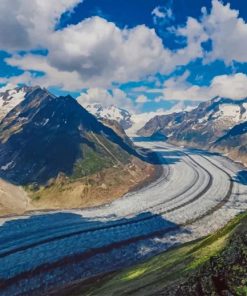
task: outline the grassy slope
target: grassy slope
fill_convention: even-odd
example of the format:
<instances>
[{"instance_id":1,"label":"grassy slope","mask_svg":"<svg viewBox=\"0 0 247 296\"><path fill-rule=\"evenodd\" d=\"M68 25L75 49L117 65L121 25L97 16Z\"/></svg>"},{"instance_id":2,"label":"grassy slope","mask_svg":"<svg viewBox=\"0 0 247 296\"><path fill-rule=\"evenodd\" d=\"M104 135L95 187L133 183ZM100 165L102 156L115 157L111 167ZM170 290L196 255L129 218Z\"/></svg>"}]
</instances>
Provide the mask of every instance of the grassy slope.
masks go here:
<instances>
[{"instance_id":1,"label":"grassy slope","mask_svg":"<svg viewBox=\"0 0 247 296\"><path fill-rule=\"evenodd\" d=\"M85 187L85 177L89 177L95 174L100 173L107 169L111 169L118 172L122 170L127 164L131 162L131 156L125 151L121 149L118 145L111 142L105 139L101 136L98 136L99 140L104 146L99 145L96 150L85 144L81 144L81 149L83 157L79 159L75 162L72 174L69 176L62 174L57 178L50 181L48 185L40 185L32 184L25 186L25 190L26 190L33 201L37 201L48 196L52 193L52 196L60 196L62 191L66 191L68 187L82 185ZM101 182L104 182L103 178ZM104 147L106 147L107 151ZM87 178L86 181L87 184Z\"/></svg>"},{"instance_id":2,"label":"grassy slope","mask_svg":"<svg viewBox=\"0 0 247 296\"><path fill-rule=\"evenodd\" d=\"M246 245L247 227L247 212L235 218L222 229L215 233L203 239L186 244L157 256L146 262L121 272L112 274L98 280L71 291L67 295L73 296L96 295L106 296L115 295L136 295L140 296L155 295L222 295L216 292L217 288L212 280L221 274L233 295L247 295L247 249Z\"/></svg>"}]
</instances>

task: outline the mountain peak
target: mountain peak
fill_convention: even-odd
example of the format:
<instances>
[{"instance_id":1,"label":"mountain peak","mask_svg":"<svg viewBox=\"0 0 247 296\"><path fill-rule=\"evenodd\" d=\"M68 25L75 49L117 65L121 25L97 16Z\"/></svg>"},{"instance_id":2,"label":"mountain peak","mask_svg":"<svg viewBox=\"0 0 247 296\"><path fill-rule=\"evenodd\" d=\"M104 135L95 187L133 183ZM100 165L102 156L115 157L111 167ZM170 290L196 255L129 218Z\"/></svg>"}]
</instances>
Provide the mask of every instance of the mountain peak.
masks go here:
<instances>
[{"instance_id":1,"label":"mountain peak","mask_svg":"<svg viewBox=\"0 0 247 296\"><path fill-rule=\"evenodd\" d=\"M103 106L102 104L98 103L94 103L92 104L87 104L83 105L89 112L93 114L99 119L113 120L118 122L122 127L123 129L127 129L131 127L133 123L131 118L131 114L126 110L118 107L113 104L112 104L108 106Z\"/></svg>"},{"instance_id":2,"label":"mountain peak","mask_svg":"<svg viewBox=\"0 0 247 296\"><path fill-rule=\"evenodd\" d=\"M128 160L131 154L136 153L133 149L125 143L123 139L119 136L111 129L105 126L100 122L96 118L80 105L70 95L66 96L56 97L50 94L46 89L38 88L34 88L25 95L25 99L7 114L0 124L1 130L0 155L0 167L6 168L1 173L6 178L18 184L26 184L32 182L45 183L51 179L56 177L61 172L69 176L74 175L79 176L96 171L103 167L111 166L116 163L116 159ZM6 167L6 163L12 162L11 166ZM96 158L91 165L90 158Z\"/></svg>"},{"instance_id":3,"label":"mountain peak","mask_svg":"<svg viewBox=\"0 0 247 296\"><path fill-rule=\"evenodd\" d=\"M0 121L9 113L20 104L25 100L31 100L44 99L48 97L52 98L56 97L55 96L51 94L48 90L39 86L31 86L21 85L23 86L19 86L0 92Z\"/></svg>"}]
</instances>

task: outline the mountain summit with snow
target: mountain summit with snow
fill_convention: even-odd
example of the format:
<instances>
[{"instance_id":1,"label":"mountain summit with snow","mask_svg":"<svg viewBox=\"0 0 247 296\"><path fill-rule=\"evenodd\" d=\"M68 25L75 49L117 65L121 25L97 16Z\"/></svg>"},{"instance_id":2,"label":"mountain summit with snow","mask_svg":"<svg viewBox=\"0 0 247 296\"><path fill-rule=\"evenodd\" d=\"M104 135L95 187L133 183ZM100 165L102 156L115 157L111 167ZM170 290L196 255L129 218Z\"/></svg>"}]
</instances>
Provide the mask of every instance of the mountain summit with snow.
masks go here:
<instances>
[{"instance_id":1,"label":"mountain summit with snow","mask_svg":"<svg viewBox=\"0 0 247 296\"><path fill-rule=\"evenodd\" d=\"M29 89L28 87L24 86L22 87L16 87L12 89L7 89L4 91L0 92L0 120L1 120L15 107L24 100L25 96L27 93Z\"/></svg>"},{"instance_id":2,"label":"mountain summit with snow","mask_svg":"<svg viewBox=\"0 0 247 296\"><path fill-rule=\"evenodd\" d=\"M158 134L164 135L169 141L173 143L198 147L205 149L215 148L226 153L232 154L234 159L240 159L246 162L246 158L247 132L246 123L247 125L247 98L239 100L235 100L226 98L217 97L209 101L200 103L198 107L188 112L180 112L167 115L156 116L146 123L138 132L139 135L149 137Z\"/></svg>"},{"instance_id":3,"label":"mountain summit with snow","mask_svg":"<svg viewBox=\"0 0 247 296\"><path fill-rule=\"evenodd\" d=\"M122 127L125 130L129 128L133 125L133 122L131 118L131 114L126 110L118 107L114 105L106 106L106 107L99 103L95 103L91 104L87 104L82 106L89 112L94 115L99 119L116 120Z\"/></svg>"},{"instance_id":4,"label":"mountain summit with snow","mask_svg":"<svg viewBox=\"0 0 247 296\"><path fill-rule=\"evenodd\" d=\"M180 112L167 115L157 116L151 119L143 128L138 131L139 135L146 136L150 136L158 132L163 134L171 140L181 142L183 141L192 144L207 146L207 147L212 144L227 133L232 128L236 125L241 123L247 121L247 99L237 100L228 99L226 98L217 97L209 101L200 103L198 107L188 112Z\"/></svg>"}]
</instances>

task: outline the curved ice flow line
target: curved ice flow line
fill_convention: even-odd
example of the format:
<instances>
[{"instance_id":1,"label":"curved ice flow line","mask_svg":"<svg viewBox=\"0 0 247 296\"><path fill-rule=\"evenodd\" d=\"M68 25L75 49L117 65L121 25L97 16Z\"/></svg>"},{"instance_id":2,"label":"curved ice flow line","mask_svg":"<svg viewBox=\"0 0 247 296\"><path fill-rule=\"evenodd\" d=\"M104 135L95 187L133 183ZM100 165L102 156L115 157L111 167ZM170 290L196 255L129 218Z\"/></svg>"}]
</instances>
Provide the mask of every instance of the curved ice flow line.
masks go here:
<instances>
[{"instance_id":1,"label":"curved ice flow line","mask_svg":"<svg viewBox=\"0 0 247 296\"><path fill-rule=\"evenodd\" d=\"M167 206L171 201L176 203L177 198L178 199L178 203L182 201L180 200L181 196L183 196L183 200L187 198L186 197L185 194L190 195L194 194L198 190L195 186L199 179L200 175L195 169L196 176L192 184L189 184L181 193L171 196L170 198L163 201L151 207L147 208L146 207L146 211L150 211L151 210L157 214L161 214L162 215L173 211L184 206L185 205L198 199L198 197L203 195L212 185L212 176L209 172L209 171L204 168L197 162L191 157L187 154L183 153L187 157L195 164L199 167L205 172L208 177L208 180L206 184L205 183L205 188L202 188L202 190L196 194L196 197L189 198L187 202L177 206L164 211L160 210L161 211L155 211L157 207L163 206ZM186 164L188 162L184 160L183 160ZM200 187L203 184L199 184Z\"/></svg>"},{"instance_id":2,"label":"curved ice flow line","mask_svg":"<svg viewBox=\"0 0 247 296\"><path fill-rule=\"evenodd\" d=\"M4 249L8 249L8 250L0 253L0 259L11 254L31 248L35 247L39 245L58 240L81 234L108 229L115 227L133 225L131 224L142 222L153 219L154 215L155 214L151 214L142 218L138 218L131 221L121 222L121 223L113 221L110 225L99 227L90 228L81 230L74 231L70 233L58 235L54 237L41 240L34 242L34 243L9 250L9 247ZM163 215L165 214L181 208L193 202L202 196L212 185L213 178L211 174L205 169L196 161L191 157L185 153L187 157L199 167L207 173L209 177L209 180L205 187L191 199L177 206L164 211L155 213L156 214ZM183 192L167 201L171 201L183 195L192 188L193 188L195 184L199 179L199 175L198 171L194 170L196 173L196 177L193 184L189 186ZM133 213L129 215L130 217ZM64 227L62 229L64 232ZM57 228L56 231L57 234ZM28 238L31 239L31 237ZM146 209L149 210L151 209Z\"/></svg>"},{"instance_id":3,"label":"curved ice flow line","mask_svg":"<svg viewBox=\"0 0 247 296\"><path fill-rule=\"evenodd\" d=\"M119 248L125 244L131 243L133 240L134 239L136 241L143 239L145 239L148 237L140 237L138 238L133 238L127 242L121 241L118 243L114 245L104 247L102 250L102 248L98 250L100 252L109 251L111 247L112 248ZM227 202L227 200L231 195L231 189L229 188L228 192L224 199L224 202ZM212 209L210 209L210 212L215 211L217 211L220 207L224 206L221 204L219 205L218 205ZM199 217L198 217L192 221L186 222L189 223L194 223L195 221L203 218L203 216L201 216ZM172 231L172 229L166 229L166 232ZM208 212L203 214L205 215L204 216L211 214ZM158 235L158 233L154 233L151 235ZM93 254L91 252L91 256L92 255L95 255ZM221 169L219 166L218 169ZM186 225L188 224L183 224ZM96 249L95 252L97 251ZM85 257L85 252L84 255ZM90 255L90 254L86 254L89 255ZM215 165L214 163L213 165Z\"/></svg>"},{"instance_id":4,"label":"curved ice flow line","mask_svg":"<svg viewBox=\"0 0 247 296\"><path fill-rule=\"evenodd\" d=\"M63 232L64 231L66 227L68 231L69 230L71 226L72 227L76 226L75 223L71 223L73 224L59 225L55 225L56 227L55 231L54 229L54 234L56 234L57 235L59 231L59 228L62 228ZM99 206L101 207L96 207L93 209L92 210L104 208L106 206ZM53 230L54 225L50 228ZM15 240L17 237L15 232L15 234ZM49 230L49 228L44 229L47 230ZM80 223L78 223L77 226L79 226L78 224ZM165 182L167 181L165 180L164 180ZM106 218L108 218L107 216ZM31 240L31 237L30 238ZM5 242L6 244L6 241Z\"/></svg>"},{"instance_id":5,"label":"curved ice flow line","mask_svg":"<svg viewBox=\"0 0 247 296\"><path fill-rule=\"evenodd\" d=\"M38 274L41 272L48 272L56 268L60 267L60 268L69 263L72 264L89 258L97 254L108 252L113 249L117 249L132 243L151 238L156 237L175 230L174 226L163 230L157 231L153 233L148 234L137 237L132 237L129 239L123 241L119 241L111 244L103 246L99 248L91 249L89 251L79 254L74 254L65 258L61 261L59 260L50 264L45 264L41 266L37 266L36 268L32 270L32 275ZM0 287L0 289L4 289L13 284L29 276L29 272L27 271L14 277L4 281ZM198 220L203 218L204 216L209 214L209 212L203 214L203 216L195 218L195 219L183 224L183 226L188 225L188 223L193 223ZM230 187L227 194L224 199L226 203L231 194L232 185ZM211 212L219 209L222 205L218 205L209 211Z\"/></svg>"}]
</instances>

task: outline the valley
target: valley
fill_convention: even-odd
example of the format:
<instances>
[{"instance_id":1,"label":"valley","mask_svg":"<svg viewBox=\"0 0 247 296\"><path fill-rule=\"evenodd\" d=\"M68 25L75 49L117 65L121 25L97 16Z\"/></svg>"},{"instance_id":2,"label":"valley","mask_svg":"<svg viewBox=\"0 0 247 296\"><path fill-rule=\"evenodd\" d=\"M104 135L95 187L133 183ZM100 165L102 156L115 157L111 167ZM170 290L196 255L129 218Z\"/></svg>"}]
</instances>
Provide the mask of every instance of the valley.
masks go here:
<instances>
[{"instance_id":1,"label":"valley","mask_svg":"<svg viewBox=\"0 0 247 296\"><path fill-rule=\"evenodd\" d=\"M133 0L129 1L97 0L0 0L0 296L247 296L247 21L247 0Z\"/></svg>"},{"instance_id":2,"label":"valley","mask_svg":"<svg viewBox=\"0 0 247 296\"><path fill-rule=\"evenodd\" d=\"M0 285L1 295L37 295L41 294L50 295L63 295L61 292L86 280L133 265L180 244L206 236L220 228L241 212L247 209L246 177L244 168L228 159L217 154L194 149L189 149L173 146L164 142L144 142L140 140L134 143L143 148L151 149L156 152L163 168L163 174L158 180L134 192L128 193L118 200L102 206L80 210L53 211L49 213L41 212L16 218L1 218L1 222Z\"/></svg>"}]
</instances>

